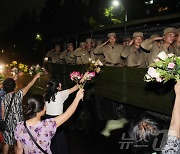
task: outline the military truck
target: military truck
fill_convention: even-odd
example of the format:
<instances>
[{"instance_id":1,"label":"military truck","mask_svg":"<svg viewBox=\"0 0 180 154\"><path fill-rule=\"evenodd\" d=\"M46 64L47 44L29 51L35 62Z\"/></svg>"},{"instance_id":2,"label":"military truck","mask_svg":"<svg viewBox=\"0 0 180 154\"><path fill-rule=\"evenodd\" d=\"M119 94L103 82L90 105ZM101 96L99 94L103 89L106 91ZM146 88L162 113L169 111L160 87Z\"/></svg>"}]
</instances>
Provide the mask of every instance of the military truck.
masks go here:
<instances>
[{"instance_id":1,"label":"military truck","mask_svg":"<svg viewBox=\"0 0 180 154\"><path fill-rule=\"evenodd\" d=\"M147 68L110 67L104 66L101 73L93 79L93 81L89 82L85 88L86 93L84 101L80 103L80 107L74 116L73 116L79 129L90 129L94 125L94 129L98 129L97 127L100 121L113 119L117 119L121 117L125 117L128 118L134 116L138 117L143 113L147 113L165 121L167 120L169 122L172 109L174 101L174 87L175 81L170 81L165 84L161 83L152 82L148 83L143 80L144 76L147 71ZM106 40L106 36L108 32L116 32L120 42L124 37L131 37L134 31L141 31L145 34L145 38L155 33L162 35L163 29L167 27L173 27L177 28L180 27L180 23L178 19L180 19L180 14L175 14L171 15L154 17L147 19L142 19L134 21L129 21L121 23L122 24L102 28L89 31L82 34L75 34L70 36L57 38L52 41L66 41L65 44L69 42L73 42L77 45L80 41L84 40L89 37L97 39L101 38L102 39ZM75 84L71 81L69 76L72 71L78 71L83 72L87 69L85 65L77 65L55 64L50 64L49 67L51 78L59 78L61 81L64 88L68 88Z\"/></svg>"}]
</instances>

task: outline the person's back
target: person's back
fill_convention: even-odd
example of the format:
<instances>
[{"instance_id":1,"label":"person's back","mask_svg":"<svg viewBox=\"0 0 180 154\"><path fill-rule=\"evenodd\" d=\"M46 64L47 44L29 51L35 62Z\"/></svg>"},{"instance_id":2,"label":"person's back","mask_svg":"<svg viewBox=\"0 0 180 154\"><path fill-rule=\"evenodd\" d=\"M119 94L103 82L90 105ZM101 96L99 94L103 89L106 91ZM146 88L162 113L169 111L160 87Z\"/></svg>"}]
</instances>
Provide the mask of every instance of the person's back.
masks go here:
<instances>
[{"instance_id":1,"label":"person's back","mask_svg":"<svg viewBox=\"0 0 180 154\"><path fill-rule=\"evenodd\" d=\"M27 127L30 131L32 135L35 139L38 144L49 154L51 154L52 153L50 149L51 141L52 138L55 134L57 128L55 120L52 118L53 119L48 119L38 122L36 125L32 126L31 124L31 126L27 124ZM24 125L24 122L20 122L17 126L15 130L15 139L19 141L23 144L25 154L34 153L42 153L40 149L37 148L37 147L32 140L27 132L27 131Z\"/></svg>"}]
</instances>

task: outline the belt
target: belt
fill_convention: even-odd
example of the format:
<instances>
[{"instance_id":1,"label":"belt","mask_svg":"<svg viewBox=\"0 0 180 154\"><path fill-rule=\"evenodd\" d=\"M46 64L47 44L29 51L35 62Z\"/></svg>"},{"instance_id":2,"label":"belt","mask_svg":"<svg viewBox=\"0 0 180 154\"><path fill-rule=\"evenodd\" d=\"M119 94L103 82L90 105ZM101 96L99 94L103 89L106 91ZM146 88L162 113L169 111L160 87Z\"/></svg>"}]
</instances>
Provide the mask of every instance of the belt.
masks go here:
<instances>
[{"instance_id":1,"label":"belt","mask_svg":"<svg viewBox=\"0 0 180 154\"><path fill-rule=\"evenodd\" d=\"M116 66L114 65L119 65L121 63L114 63L106 62L106 64L112 65Z\"/></svg>"}]
</instances>

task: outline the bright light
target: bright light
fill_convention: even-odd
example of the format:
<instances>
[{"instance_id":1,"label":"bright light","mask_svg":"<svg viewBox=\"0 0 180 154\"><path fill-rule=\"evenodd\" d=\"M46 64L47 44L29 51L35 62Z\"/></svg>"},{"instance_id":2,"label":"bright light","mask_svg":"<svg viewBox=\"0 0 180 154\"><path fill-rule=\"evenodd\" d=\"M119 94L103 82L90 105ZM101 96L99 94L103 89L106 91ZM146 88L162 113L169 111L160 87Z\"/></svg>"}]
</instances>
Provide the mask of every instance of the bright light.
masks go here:
<instances>
[{"instance_id":1,"label":"bright light","mask_svg":"<svg viewBox=\"0 0 180 154\"><path fill-rule=\"evenodd\" d=\"M46 57L45 56L44 61L48 61L48 57Z\"/></svg>"},{"instance_id":2,"label":"bright light","mask_svg":"<svg viewBox=\"0 0 180 154\"><path fill-rule=\"evenodd\" d=\"M4 69L4 65L2 64L0 64L0 73L3 73Z\"/></svg>"},{"instance_id":3,"label":"bright light","mask_svg":"<svg viewBox=\"0 0 180 154\"><path fill-rule=\"evenodd\" d=\"M36 40L37 40L41 41L42 39L40 34L37 34L36 36Z\"/></svg>"},{"instance_id":4,"label":"bright light","mask_svg":"<svg viewBox=\"0 0 180 154\"><path fill-rule=\"evenodd\" d=\"M113 0L112 5L116 7L120 5L119 1L117 0Z\"/></svg>"}]
</instances>

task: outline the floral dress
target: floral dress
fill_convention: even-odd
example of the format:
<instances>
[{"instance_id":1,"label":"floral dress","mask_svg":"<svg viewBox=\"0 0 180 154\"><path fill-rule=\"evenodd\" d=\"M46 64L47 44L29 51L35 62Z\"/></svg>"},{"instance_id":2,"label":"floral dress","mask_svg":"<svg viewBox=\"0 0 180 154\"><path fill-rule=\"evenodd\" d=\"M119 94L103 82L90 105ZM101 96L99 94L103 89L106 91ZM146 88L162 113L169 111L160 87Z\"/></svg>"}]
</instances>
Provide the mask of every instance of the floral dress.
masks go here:
<instances>
[{"instance_id":1,"label":"floral dress","mask_svg":"<svg viewBox=\"0 0 180 154\"><path fill-rule=\"evenodd\" d=\"M6 121L8 129L6 129L3 133L4 142L7 144L12 145L16 144L15 143L14 133L14 129L16 128L18 122L19 122L23 120L22 107L23 92L24 91L20 90L16 92L15 91L14 97L12 101L11 109L10 110L7 118ZM6 94L3 99L2 102L4 104L5 114L5 116L8 110L9 105L13 94L11 93L7 94Z\"/></svg>"},{"instance_id":2,"label":"floral dress","mask_svg":"<svg viewBox=\"0 0 180 154\"><path fill-rule=\"evenodd\" d=\"M180 154L180 139L177 138L177 137L169 135L167 139L166 145L165 146L162 150L162 154Z\"/></svg>"},{"instance_id":3,"label":"floral dress","mask_svg":"<svg viewBox=\"0 0 180 154\"><path fill-rule=\"evenodd\" d=\"M55 134L57 128L56 123L57 122L53 119L55 118L50 118L52 119L48 119L38 122L39 123L35 126L27 126L32 135L41 148L49 154L53 154L52 153L50 149L51 140L52 138ZM23 146L25 154L34 154L38 153L39 154L43 154L43 153L34 143L27 132L25 127L24 126L24 122L19 122L15 130L15 138L16 140L21 142Z\"/></svg>"}]
</instances>

